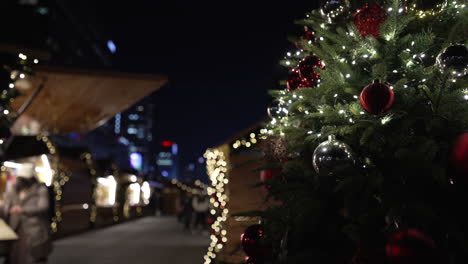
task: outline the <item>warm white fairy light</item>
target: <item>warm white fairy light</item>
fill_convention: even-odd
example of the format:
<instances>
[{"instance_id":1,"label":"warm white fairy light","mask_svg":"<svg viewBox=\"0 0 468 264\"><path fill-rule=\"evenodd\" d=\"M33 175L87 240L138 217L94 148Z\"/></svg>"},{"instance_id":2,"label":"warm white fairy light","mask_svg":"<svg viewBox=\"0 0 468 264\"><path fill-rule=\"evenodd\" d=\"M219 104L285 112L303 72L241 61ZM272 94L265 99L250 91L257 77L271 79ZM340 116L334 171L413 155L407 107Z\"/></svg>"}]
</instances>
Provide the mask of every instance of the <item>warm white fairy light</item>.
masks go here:
<instances>
[{"instance_id":1,"label":"warm white fairy light","mask_svg":"<svg viewBox=\"0 0 468 264\"><path fill-rule=\"evenodd\" d=\"M289 65L292 63L290 61L286 61L286 65L290 66Z\"/></svg>"},{"instance_id":2,"label":"warm white fairy light","mask_svg":"<svg viewBox=\"0 0 468 264\"><path fill-rule=\"evenodd\" d=\"M206 160L207 173L210 178L212 185L208 189L208 193L215 196L218 200L212 197L210 200L211 208L210 212L215 218L215 220L211 226L211 227L214 232L210 237L211 241L206 254L204 257L206 263L210 263L216 259L216 253L219 253L223 249L224 245L227 241L227 232L224 227L229 213L229 211L225 206L227 205L228 197L225 192L225 184L229 183L226 175L228 171L228 164L224 152L219 149L210 149L205 152L204 156ZM249 136L253 139L256 135L252 132ZM250 142L246 142L245 144L250 146Z\"/></svg>"}]
</instances>

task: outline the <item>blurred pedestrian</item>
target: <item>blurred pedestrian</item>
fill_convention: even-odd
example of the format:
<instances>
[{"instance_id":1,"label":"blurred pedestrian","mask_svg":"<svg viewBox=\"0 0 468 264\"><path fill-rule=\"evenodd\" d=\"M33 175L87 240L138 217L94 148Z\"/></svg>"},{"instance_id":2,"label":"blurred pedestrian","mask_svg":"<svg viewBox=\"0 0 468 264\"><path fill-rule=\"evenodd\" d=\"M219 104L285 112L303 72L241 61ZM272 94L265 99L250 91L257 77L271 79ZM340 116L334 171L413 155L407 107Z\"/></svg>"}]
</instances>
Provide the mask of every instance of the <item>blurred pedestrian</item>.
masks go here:
<instances>
[{"instance_id":1,"label":"blurred pedestrian","mask_svg":"<svg viewBox=\"0 0 468 264\"><path fill-rule=\"evenodd\" d=\"M188 192L187 192L185 196L184 195L183 206L183 214L184 227L184 231L190 231L191 229L192 220L193 216L192 198L192 194Z\"/></svg>"},{"instance_id":2,"label":"blurred pedestrian","mask_svg":"<svg viewBox=\"0 0 468 264\"><path fill-rule=\"evenodd\" d=\"M11 190L7 192L4 199L0 205L0 213L3 218L6 219L11 228L18 234L18 240L12 242L7 259L7 264L42 264L47 262L47 259L52 250L52 246L50 233L49 210L49 199L48 190L46 186L38 182L33 164L23 164L23 166L17 169L16 176L16 181Z\"/></svg>"},{"instance_id":3,"label":"blurred pedestrian","mask_svg":"<svg viewBox=\"0 0 468 264\"><path fill-rule=\"evenodd\" d=\"M200 224L202 230L206 229L206 219L209 207L209 202L207 197L203 195L196 195L192 201L192 206L194 210L195 214L195 220L194 227L196 230Z\"/></svg>"}]
</instances>

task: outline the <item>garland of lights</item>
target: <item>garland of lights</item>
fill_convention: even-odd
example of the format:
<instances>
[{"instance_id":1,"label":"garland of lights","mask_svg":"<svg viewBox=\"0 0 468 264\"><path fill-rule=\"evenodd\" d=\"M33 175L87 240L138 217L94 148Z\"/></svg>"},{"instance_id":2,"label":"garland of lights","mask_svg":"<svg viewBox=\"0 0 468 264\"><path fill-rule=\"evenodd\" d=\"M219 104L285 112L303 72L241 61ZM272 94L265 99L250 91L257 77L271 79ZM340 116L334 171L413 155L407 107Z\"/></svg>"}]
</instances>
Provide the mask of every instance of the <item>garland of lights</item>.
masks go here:
<instances>
[{"instance_id":1,"label":"garland of lights","mask_svg":"<svg viewBox=\"0 0 468 264\"><path fill-rule=\"evenodd\" d=\"M216 259L216 255L223 249L224 245L227 241L227 232L225 226L229 211L226 206L228 201L228 197L226 194L225 186L229 181L227 177L228 167L227 159L224 152L219 149L209 149L205 152L204 156L206 160L207 173L211 181L211 187L208 188L208 193L211 197L210 202L211 207L210 214L217 218L211 226L212 229L210 239L211 237L211 242L208 248L206 255L204 256L205 264L209 264Z\"/></svg>"},{"instance_id":2,"label":"garland of lights","mask_svg":"<svg viewBox=\"0 0 468 264\"><path fill-rule=\"evenodd\" d=\"M198 195L206 192L206 191L209 187L209 186L199 181L200 180L195 181L195 185L203 189L204 190L197 189L199 188L194 188L181 182L176 179L172 179L171 182L174 185L186 192L188 192L195 195Z\"/></svg>"},{"instance_id":3,"label":"garland of lights","mask_svg":"<svg viewBox=\"0 0 468 264\"><path fill-rule=\"evenodd\" d=\"M87 165L89 173L91 176L91 182L93 190L92 197L92 202L90 214L90 221L91 223L95 223L97 215L97 208L96 204L97 194L97 186L96 169L94 168L94 164L91 153L84 153L80 158L84 159Z\"/></svg>"},{"instance_id":4,"label":"garland of lights","mask_svg":"<svg viewBox=\"0 0 468 264\"><path fill-rule=\"evenodd\" d=\"M265 129L261 129L259 134L253 133L255 132L250 133L248 137L246 138L240 138L233 143L232 146L234 150L239 149L242 147L249 148L258 143L260 141L257 139L266 139L266 136L262 135L267 133L267 130Z\"/></svg>"},{"instance_id":5,"label":"garland of lights","mask_svg":"<svg viewBox=\"0 0 468 264\"><path fill-rule=\"evenodd\" d=\"M52 218L51 226L52 232L56 233L58 230L58 225L62 220L61 204L62 194L62 188L65 183L69 180L69 176L63 171L59 172L59 168L58 163L59 163L58 158L55 154L57 153L55 144L49 139L49 137L44 135L42 136L38 135L36 138L37 141L41 141L45 143L48 149L50 154L55 156L54 161L50 163L53 168L53 188L55 196L54 197L55 201L54 206L54 210L55 214Z\"/></svg>"}]
</instances>

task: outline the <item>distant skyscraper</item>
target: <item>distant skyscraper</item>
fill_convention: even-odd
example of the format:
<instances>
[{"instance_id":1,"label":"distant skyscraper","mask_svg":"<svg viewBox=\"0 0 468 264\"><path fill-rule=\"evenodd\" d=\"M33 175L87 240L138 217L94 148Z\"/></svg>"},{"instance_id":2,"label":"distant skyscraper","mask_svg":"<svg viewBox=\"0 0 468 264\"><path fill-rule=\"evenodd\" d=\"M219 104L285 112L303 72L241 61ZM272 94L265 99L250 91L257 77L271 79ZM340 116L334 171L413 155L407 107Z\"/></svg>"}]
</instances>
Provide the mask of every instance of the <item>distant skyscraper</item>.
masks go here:
<instances>
[{"instance_id":1,"label":"distant skyscraper","mask_svg":"<svg viewBox=\"0 0 468 264\"><path fill-rule=\"evenodd\" d=\"M163 141L158 148L160 151L156 156L154 161L156 164L158 169L157 172L161 176L165 178L172 179L180 179L179 170L179 151L178 146L175 142L169 141Z\"/></svg>"},{"instance_id":2,"label":"distant skyscraper","mask_svg":"<svg viewBox=\"0 0 468 264\"><path fill-rule=\"evenodd\" d=\"M119 138L119 142L127 146L129 150L129 157L128 157L133 168L146 173L152 171L154 168L154 159L153 129L154 107L151 101L151 96L150 96L122 113L118 113L110 123L116 136Z\"/></svg>"}]
</instances>

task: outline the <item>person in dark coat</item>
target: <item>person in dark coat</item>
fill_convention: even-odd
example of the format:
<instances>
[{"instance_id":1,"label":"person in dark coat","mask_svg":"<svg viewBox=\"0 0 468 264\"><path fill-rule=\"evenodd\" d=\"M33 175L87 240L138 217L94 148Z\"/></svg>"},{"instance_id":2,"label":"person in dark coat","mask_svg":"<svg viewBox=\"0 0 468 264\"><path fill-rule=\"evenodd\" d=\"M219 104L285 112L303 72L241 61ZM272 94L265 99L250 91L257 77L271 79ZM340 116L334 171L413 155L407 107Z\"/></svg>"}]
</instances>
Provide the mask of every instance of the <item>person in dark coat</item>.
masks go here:
<instances>
[{"instance_id":1,"label":"person in dark coat","mask_svg":"<svg viewBox=\"0 0 468 264\"><path fill-rule=\"evenodd\" d=\"M52 246L50 232L50 224L48 215L49 211L49 194L46 186L38 182L36 176L33 164L24 164L22 167L17 169L16 182L12 191L7 192L4 199L0 205L0 213L3 218L6 219L9 225L18 234L18 239L12 243L7 261L10 264L31 264L46 263L48 255L52 252Z\"/></svg>"}]
</instances>

